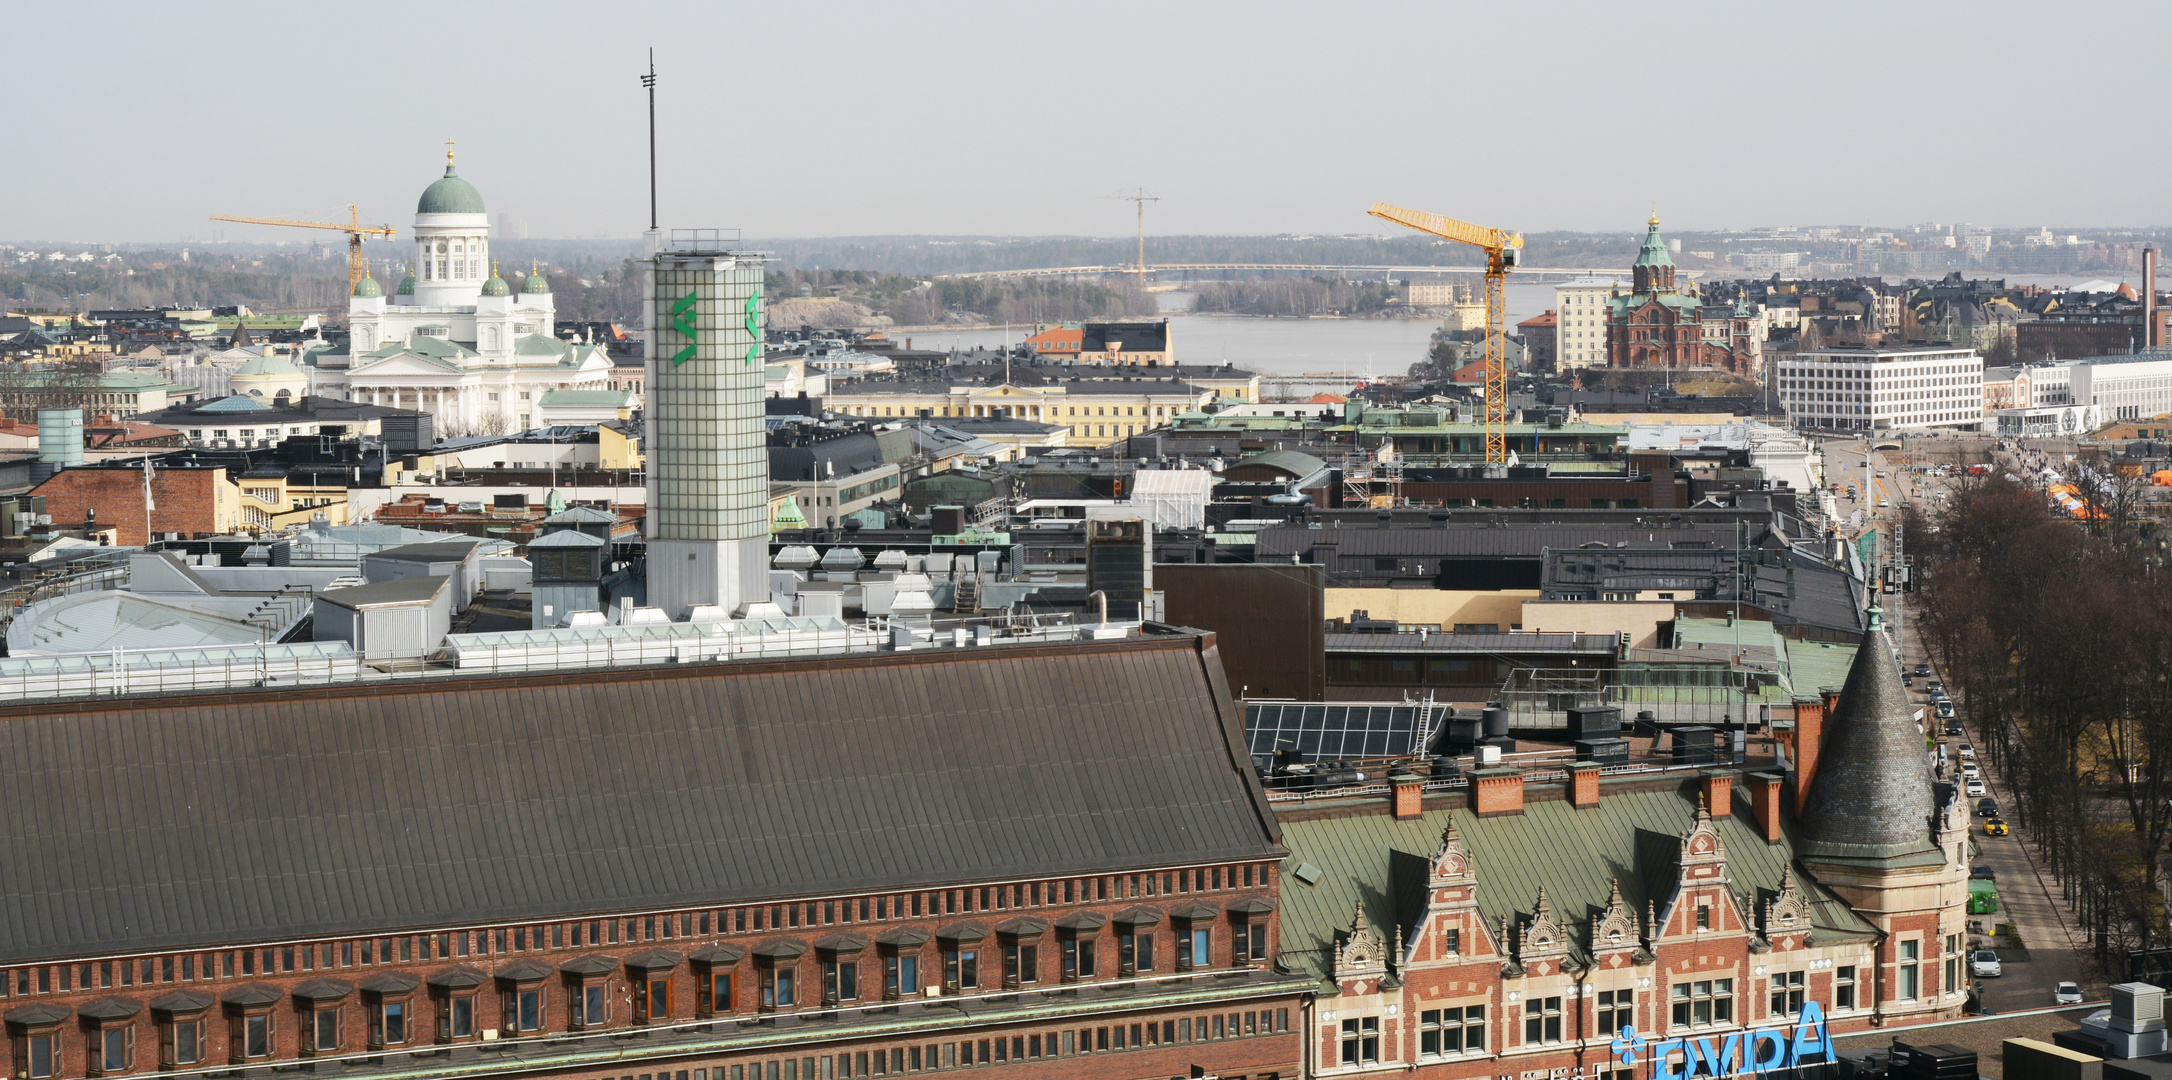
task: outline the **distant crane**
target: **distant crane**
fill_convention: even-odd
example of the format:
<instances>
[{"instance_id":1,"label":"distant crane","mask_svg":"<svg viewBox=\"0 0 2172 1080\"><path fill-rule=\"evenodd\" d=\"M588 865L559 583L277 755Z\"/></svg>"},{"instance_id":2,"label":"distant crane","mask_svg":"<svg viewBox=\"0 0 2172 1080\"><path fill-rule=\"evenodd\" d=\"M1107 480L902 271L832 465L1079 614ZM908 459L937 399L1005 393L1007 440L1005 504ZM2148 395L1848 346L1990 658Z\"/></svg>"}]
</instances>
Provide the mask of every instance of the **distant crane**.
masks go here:
<instances>
[{"instance_id":1,"label":"distant crane","mask_svg":"<svg viewBox=\"0 0 2172 1080\"><path fill-rule=\"evenodd\" d=\"M367 227L360 225L355 204L349 204L351 223L345 224L223 215L211 215L211 220L291 227L326 229L345 232L348 237L350 272L349 290L350 294L368 272L368 264L361 251L365 235L381 235L389 241L396 231L389 226Z\"/></svg>"},{"instance_id":2,"label":"distant crane","mask_svg":"<svg viewBox=\"0 0 2172 1080\"><path fill-rule=\"evenodd\" d=\"M1485 366L1486 464L1505 465L1507 461L1505 438L1506 411L1505 302L1505 275L1520 263L1524 240L1520 233L1485 227L1442 216L1378 202L1371 207L1368 214L1426 233L1481 248L1487 254Z\"/></svg>"},{"instance_id":3,"label":"distant crane","mask_svg":"<svg viewBox=\"0 0 2172 1080\"><path fill-rule=\"evenodd\" d=\"M1138 259L1133 271L1143 279L1147 271L1147 266L1144 256L1144 203L1150 201L1160 201L1159 197L1146 196L1142 188L1099 198L1110 200L1133 201L1137 205L1138 225Z\"/></svg>"}]
</instances>

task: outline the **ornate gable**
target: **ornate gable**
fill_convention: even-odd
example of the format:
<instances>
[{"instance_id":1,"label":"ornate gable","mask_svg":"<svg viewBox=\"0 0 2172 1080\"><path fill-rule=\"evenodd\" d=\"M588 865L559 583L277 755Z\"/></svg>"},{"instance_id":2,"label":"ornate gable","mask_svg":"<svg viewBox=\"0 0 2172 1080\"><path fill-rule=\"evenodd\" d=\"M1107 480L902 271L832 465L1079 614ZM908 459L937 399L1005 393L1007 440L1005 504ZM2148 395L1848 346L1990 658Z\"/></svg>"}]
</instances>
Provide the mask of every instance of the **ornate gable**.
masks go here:
<instances>
[{"instance_id":1,"label":"ornate gable","mask_svg":"<svg viewBox=\"0 0 2172 1080\"><path fill-rule=\"evenodd\" d=\"M1430 862L1429 887L1437 892L1444 889L1476 886L1475 865L1456 828L1452 813L1448 818L1435 854Z\"/></svg>"},{"instance_id":2,"label":"ornate gable","mask_svg":"<svg viewBox=\"0 0 2172 1080\"><path fill-rule=\"evenodd\" d=\"M1342 934L1334 950L1332 971L1336 980L1346 986L1353 982L1376 984L1387 975L1388 966L1387 947L1372 929L1360 904L1357 908L1350 929ZM1354 992L1370 993L1372 986L1360 985Z\"/></svg>"},{"instance_id":3,"label":"ornate gable","mask_svg":"<svg viewBox=\"0 0 2172 1080\"><path fill-rule=\"evenodd\" d=\"M1530 975L1551 974L1560 970L1560 961L1568 955L1570 944L1566 928L1556 917L1542 885L1538 891L1533 915L1522 923L1518 939L1517 960Z\"/></svg>"},{"instance_id":4,"label":"ornate gable","mask_svg":"<svg viewBox=\"0 0 2172 1080\"><path fill-rule=\"evenodd\" d=\"M1450 814L1428 868L1427 907L1415 927L1407 960L1457 962L1455 958L1498 955L1506 951L1507 938L1496 937L1480 912L1477 901L1475 866Z\"/></svg>"},{"instance_id":5,"label":"ornate gable","mask_svg":"<svg viewBox=\"0 0 2172 1080\"><path fill-rule=\"evenodd\" d=\"M1700 884L1710 881L1724 882L1726 878L1726 860L1723 841L1713 821L1709 810L1700 794L1697 809L1691 828L1683 835L1680 854L1680 862L1684 884Z\"/></svg>"},{"instance_id":6,"label":"ornate gable","mask_svg":"<svg viewBox=\"0 0 2172 1080\"><path fill-rule=\"evenodd\" d=\"M1606 908L1592 918L1590 945L1593 954L1616 950L1634 950L1640 946L1640 929L1635 916L1625 901L1617 877L1612 883Z\"/></svg>"},{"instance_id":7,"label":"ornate gable","mask_svg":"<svg viewBox=\"0 0 2172 1080\"><path fill-rule=\"evenodd\" d=\"M1777 890L1767 896L1760 913L1760 935L1767 943L1799 934L1803 945L1810 944L1811 911L1807 898L1790 864L1784 868Z\"/></svg>"}]
</instances>

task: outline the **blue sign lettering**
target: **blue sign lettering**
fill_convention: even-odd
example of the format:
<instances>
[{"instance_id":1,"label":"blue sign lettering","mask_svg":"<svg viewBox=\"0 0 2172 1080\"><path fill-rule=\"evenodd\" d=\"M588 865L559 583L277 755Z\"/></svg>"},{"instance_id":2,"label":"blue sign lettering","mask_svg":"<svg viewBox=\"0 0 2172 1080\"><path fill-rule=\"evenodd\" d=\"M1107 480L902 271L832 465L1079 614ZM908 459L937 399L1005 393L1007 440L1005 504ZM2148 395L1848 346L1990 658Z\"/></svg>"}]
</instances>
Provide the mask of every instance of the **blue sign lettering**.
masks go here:
<instances>
[{"instance_id":1,"label":"blue sign lettering","mask_svg":"<svg viewBox=\"0 0 2172 1080\"><path fill-rule=\"evenodd\" d=\"M1824 1011L1816 1001L1806 1001L1801 1016L1791 1025L1785 1024L1720 1036L1716 1046L1713 1037L1651 1041L1638 1034L1634 1026L1624 1026L1609 1048L1621 1064L1633 1067L1648 1054L1652 1068L1652 1080L1724 1080L1729 1077L1753 1075L1829 1060L1830 1042Z\"/></svg>"}]
</instances>

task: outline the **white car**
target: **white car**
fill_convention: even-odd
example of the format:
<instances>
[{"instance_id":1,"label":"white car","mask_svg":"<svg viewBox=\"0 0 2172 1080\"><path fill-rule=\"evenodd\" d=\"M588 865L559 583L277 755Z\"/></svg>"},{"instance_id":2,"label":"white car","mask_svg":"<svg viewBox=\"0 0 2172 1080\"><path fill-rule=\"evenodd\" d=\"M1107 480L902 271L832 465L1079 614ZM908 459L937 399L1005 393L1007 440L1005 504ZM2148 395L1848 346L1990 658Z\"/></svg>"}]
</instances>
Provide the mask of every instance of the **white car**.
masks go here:
<instances>
[{"instance_id":1,"label":"white car","mask_svg":"<svg viewBox=\"0 0 2172 1080\"><path fill-rule=\"evenodd\" d=\"M1987 797L1987 788L1981 780L1972 778L1966 781L1964 790L1968 797Z\"/></svg>"},{"instance_id":2,"label":"white car","mask_svg":"<svg viewBox=\"0 0 2172 1080\"><path fill-rule=\"evenodd\" d=\"M2054 996L2056 1005L2077 1005L2082 1003L2083 997L2081 989L2077 983L2071 982L2061 982L2056 987Z\"/></svg>"},{"instance_id":3,"label":"white car","mask_svg":"<svg viewBox=\"0 0 2172 1080\"><path fill-rule=\"evenodd\" d=\"M1968 761L1964 759L1961 769L1962 776L1972 780L1980 779L1980 770L1977 764L1972 761Z\"/></svg>"},{"instance_id":4,"label":"white car","mask_svg":"<svg viewBox=\"0 0 2172 1080\"><path fill-rule=\"evenodd\" d=\"M1958 754L1960 759L1965 762L1974 762L1976 755L1971 744L1963 744L1959 747Z\"/></svg>"},{"instance_id":5,"label":"white car","mask_svg":"<svg viewBox=\"0 0 2172 1080\"><path fill-rule=\"evenodd\" d=\"M1973 953L1970 960L1970 972L1973 977L2001 977L2002 967L1998 956L1993 950L1983 949Z\"/></svg>"}]
</instances>

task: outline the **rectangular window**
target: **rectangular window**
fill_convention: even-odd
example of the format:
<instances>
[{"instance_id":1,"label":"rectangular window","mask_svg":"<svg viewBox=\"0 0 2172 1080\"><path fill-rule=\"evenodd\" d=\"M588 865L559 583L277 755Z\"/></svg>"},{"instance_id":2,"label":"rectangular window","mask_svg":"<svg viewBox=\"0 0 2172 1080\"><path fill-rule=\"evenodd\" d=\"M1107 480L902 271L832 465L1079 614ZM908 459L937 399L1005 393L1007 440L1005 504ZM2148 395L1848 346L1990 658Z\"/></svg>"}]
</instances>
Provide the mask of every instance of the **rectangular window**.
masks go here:
<instances>
[{"instance_id":1,"label":"rectangular window","mask_svg":"<svg viewBox=\"0 0 2172 1080\"><path fill-rule=\"evenodd\" d=\"M1442 1056L1485 1051L1484 1005L1423 1011L1420 1018L1420 1054L1424 1056Z\"/></svg>"},{"instance_id":2,"label":"rectangular window","mask_svg":"<svg viewBox=\"0 0 2172 1080\"><path fill-rule=\"evenodd\" d=\"M98 1049L101 1071L108 1074L127 1071L132 1065L133 1027L114 1027L99 1032L100 1042Z\"/></svg>"},{"instance_id":3,"label":"rectangular window","mask_svg":"<svg viewBox=\"0 0 2172 1080\"><path fill-rule=\"evenodd\" d=\"M242 1051L245 1058L259 1058L269 1056L271 1052L271 1020L268 1014L242 1017Z\"/></svg>"},{"instance_id":4,"label":"rectangular window","mask_svg":"<svg viewBox=\"0 0 2172 1080\"><path fill-rule=\"evenodd\" d=\"M1379 1059L1379 1017L1374 1017L1343 1019L1341 1026L1341 1038L1340 1059L1342 1065L1349 1066L1377 1063Z\"/></svg>"},{"instance_id":5,"label":"rectangular window","mask_svg":"<svg viewBox=\"0 0 2172 1080\"><path fill-rule=\"evenodd\" d=\"M1525 1018L1524 1045L1532 1045L1557 1043L1562 1041L1562 998L1556 997L1530 998L1525 1001Z\"/></svg>"},{"instance_id":6,"label":"rectangular window","mask_svg":"<svg viewBox=\"0 0 2172 1080\"><path fill-rule=\"evenodd\" d=\"M312 1036L311 1048L318 1052L330 1052L339 1050L339 1009L320 1009L311 1014L310 1032Z\"/></svg>"},{"instance_id":7,"label":"rectangular window","mask_svg":"<svg viewBox=\"0 0 2172 1080\"><path fill-rule=\"evenodd\" d=\"M593 983L578 987L572 995L570 1021L573 1027L581 1028L601 1026L608 1022L608 1003L606 986L600 983Z\"/></svg>"},{"instance_id":8,"label":"rectangular window","mask_svg":"<svg viewBox=\"0 0 2172 1080\"><path fill-rule=\"evenodd\" d=\"M56 1034L42 1034L27 1037L28 1076L34 1080L43 1080L54 1076Z\"/></svg>"},{"instance_id":9,"label":"rectangular window","mask_svg":"<svg viewBox=\"0 0 2172 1080\"><path fill-rule=\"evenodd\" d=\"M1702 1026L1733 1023L1732 979L1719 979L1677 983L1672 987L1672 1023L1676 1026Z\"/></svg>"},{"instance_id":10,"label":"rectangular window","mask_svg":"<svg viewBox=\"0 0 2172 1080\"><path fill-rule=\"evenodd\" d=\"M1067 980L1093 978L1096 974L1096 942L1091 938L1066 937L1062 943L1063 965L1063 978Z\"/></svg>"},{"instance_id":11,"label":"rectangular window","mask_svg":"<svg viewBox=\"0 0 2172 1080\"><path fill-rule=\"evenodd\" d=\"M649 1022L668 1021L673 1015L671 980L667 974L642 978L636 989L636 1004L640 1015L636 1017L637 1022Z\"/></svg>"},{"instance_id":12,"label":"rectangular window","mask_svg":"<svg viewBox=\"0 0 2172 1080\"><path fill-rule=\"evenodd\" d=\"M796 970L790 966L762 968L761 1003L766 1008L779 1008L790 1007L796 1004Z\"/></svg>"},{"instance_id":13,"label":"rectangular window","mask_svg":"<svg viewBox=\"0 0 2172 1080\"><path fill-rule=\"evenodd\" d=\"M451 999L448 1004L448 1035L455 1039L471 1037L474 1032L474 997L470 995Z\"/></svg>"},{"instance_id":14,"label":"rectangular window","mask_svg":"<svg viewBox=\"0 0 2172 1080\"><path fill-rule=\"evenodd\" d=\"M542 1027L543 995L541 989L528 989L519 991L515 998L515 1014L512 1018L513 1022L510 1026L516 1031L525 1032L540 1031Z\"/></svg>"},{"instance_id":15,"label":"rectangular window","mask_svg":"<svg viewBox=\"0 0 2172 1080\"><path fill-rule=\"evenodd\" d=\"M1799 970L1786 972L1773 972L1770 977L1770 998L1768 1015L1774 1017L1791 1017L1799 1015L1803 1009L1805 972Z\"/></svg>"},{"instance_id":16,"label":"rectangular window","mask_svg":"<svg viewBox=\"0 0 2172 1080\"><path fill-rule=\"evenodd\" d=\"M917 970L917 957L908 955L889 955L884 958L884 992L887 999L919 994L921 986Z\"/></svg>"},{"instance_id":17,"label":"rectangular window","mask_svg":"<svg viewBox=\"0 0 2172 1080\"><path fill-rule=\"evenodd\" d=\"M1608 991L1602 991L1597 995L1595 1036L1611 1038L1623 1028L1634 1026L1634 992L1631 988Z\"/></svg>"},{"instance_id":18,"label":"rectangular window","mask_svg":"<svg viewBox=\"0 0 2172 1080\"><path fill-rule=\"evenodd\" d=\"M1192 970L1196 966L1211 966L1211 929L1196 926L1187 933L1179 934L1177 941L1176 969L1180 971Z\"/></svg>"},{"instance_id":19,"label":"rectangular window","mask_svg":"<svg viewBox=\"0 0 2172 1080\"><path fill-rule=\"evenodd\" d=\"M858 962L831 960L825 966L825 996L827 1001L832 1002L856 1000L859 996L858 979Z\"/></svg>"},{"instance_id":20,"label":"rectangular window","mask_svg":"<svg viewBox=\"0 0 2172 1080\"><path fill-rule=\"evenodd\" d=\"M407 1007L405 1001L388 1001L381 1004L371 1017L372 1024L371 1043L377 1046L388 1046L404 1044L407 1040Z\"/></svg>"},{"instance_id":21,"label":"rectangular window","mask_svg":"<svg viewBox=\"0 0 2172 1080\"><path fill-rule=\"evenodd\" d=\"M1900 942L1899 997L1903 1000L1916 1000L1920 995L1920 966L1917 962L1920 958L1921 943L1918 939Z\"/></svg>"}]
</instances>

